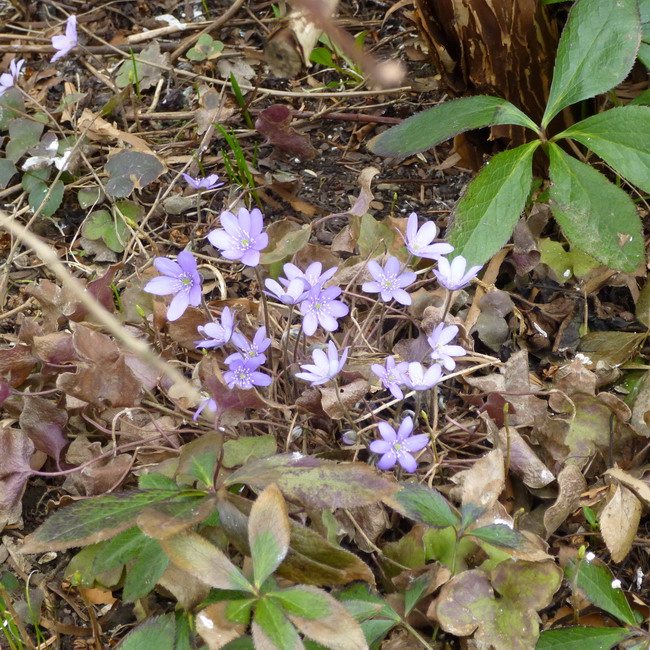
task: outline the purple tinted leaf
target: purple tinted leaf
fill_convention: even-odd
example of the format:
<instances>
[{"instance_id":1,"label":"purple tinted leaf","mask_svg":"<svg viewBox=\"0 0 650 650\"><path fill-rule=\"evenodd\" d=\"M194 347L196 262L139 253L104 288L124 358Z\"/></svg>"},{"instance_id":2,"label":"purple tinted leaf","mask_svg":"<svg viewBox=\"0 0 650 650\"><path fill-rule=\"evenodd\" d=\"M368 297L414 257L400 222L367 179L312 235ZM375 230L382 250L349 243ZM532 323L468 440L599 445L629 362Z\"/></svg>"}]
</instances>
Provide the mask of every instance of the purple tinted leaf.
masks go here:
<instances>
[{"instance_id":1,"label":"purple tinted leaf","mask_svg":"<svg viewBox=\"0 0 650 650\"><path fill-rule=\"evenodd\" d=\"M273 105L260 113L255 123L256 130L267 138L269 143L274 145L286 153L299 156L309 160L315 158L317 152L310 142L308 136L299 134L290 126L291 120L291 111L288 107L281 105Z\"/></svg>"},{"instance_id":2,"label":"purple tinted leaf","mask_svg":"<svg viewBox=\"0 0 650 650\"><path fill-rule=\"evenodd\" d=\"M23 432L15 429L4 428L0 430L0 447L2 451L0 458L0 527L18 522L22 509L20 500L27 480L32 473L29 462L34 450L34 444Z\"/></svg>"},{"instance_id":3,"label":"purple tinted leaf","mask_svg":"<svg viewBox=\"0 0 650 650\"><path fill-rule=\"evenodd\" d=\"M63 430L69 420L65 411L59 408L52 402L38 396L32 397L25 396L23 400L23 408L19 419L19 423L23 431L33 442L36 448L51 457L58 463L61 452L68 442Z\"/></svg>"}]
</instances>

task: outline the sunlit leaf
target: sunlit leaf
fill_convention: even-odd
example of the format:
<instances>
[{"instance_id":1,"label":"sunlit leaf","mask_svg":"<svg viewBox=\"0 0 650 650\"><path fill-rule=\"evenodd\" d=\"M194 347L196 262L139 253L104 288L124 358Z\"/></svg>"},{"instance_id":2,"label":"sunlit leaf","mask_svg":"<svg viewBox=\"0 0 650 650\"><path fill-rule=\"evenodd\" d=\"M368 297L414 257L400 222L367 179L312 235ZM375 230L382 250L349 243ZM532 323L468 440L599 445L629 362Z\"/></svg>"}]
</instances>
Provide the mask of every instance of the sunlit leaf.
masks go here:
<instances>
[{"instance_id":1,"label":"sunlit leaf","mask_svg":"<svg viewBox=\"0 0 650 650\"><path fill-rule=\"evenodd\" d=\"M226 441L223 445L224 454L222 463L224 467L229 468L240 466L257 459L271 456L275 454L277 447L275 435L269 434L252 437L242 437L235 439Z\"/></svg>"},{"instance_id":2,"label":"sunlit leaf","mask_svg":"<svg viewBox=\"0 0 650 650\"><path fill-rule=\"evenodd\" d=\"M526 541L522 534L515 530L504 524L496 524L488 526L472 529L466 533L478 538L493 545L509 548L517 548Z\"/></svg>"},{"instance_id":3,"label":"sunlit leaf","mask_svg":"<svg viewBox=\"0 0 650 650\"><path fill-rule=\"evenodd\" d=\"M571 627L559 629L543 631L534 650L574 650L578 648L582 650L609 650L631 635L630 631L626 628L608 627Z\"/></svg>"},{"instance_id":4,"label":"sunlit leaf","mask_svg":"<svg viewBox=\"0 0 650 650\"><path fill-rule=\"evenodd\" d=\"M264 598L259 600L256 608L252 627L254 644L257 650L270 650L274 649L291 650L298 650L303 647L299 635L284 613L279 604L273 599Z\"/></svg>"},{"instance_id":5,"label":"sunlit leaf","mask_svg":"<svg viewBox=\"0 0 650 650\"><path fill-rule=\"evenodd\" d=\"M434 527L458 526L460 522L460 517L452 508L446 500L438 491L423 484L410 483L406 484L402 483L399 490L386 502L390 505L395 501L398 509L412 519Z\"/></svg>"}]
</instances>

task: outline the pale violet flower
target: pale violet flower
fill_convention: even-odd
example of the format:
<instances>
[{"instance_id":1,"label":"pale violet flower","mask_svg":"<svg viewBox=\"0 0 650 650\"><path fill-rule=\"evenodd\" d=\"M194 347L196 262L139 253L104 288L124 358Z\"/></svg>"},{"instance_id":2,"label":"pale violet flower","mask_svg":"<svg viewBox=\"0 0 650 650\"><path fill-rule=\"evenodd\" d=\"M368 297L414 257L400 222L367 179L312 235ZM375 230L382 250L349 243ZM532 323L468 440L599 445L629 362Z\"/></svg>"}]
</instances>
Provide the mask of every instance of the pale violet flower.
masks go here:
<instances>
[{"instance_id":1,"label":"pale violet flower","mask_svg":"<svg viewBox=\"0 0 650 650\"><path fill-rule=\"evenodd\" d=\"M413 211L409 216L407 223L405 242L408 251L413 255L418 257L436 260L442 256L453 252L454 247L447 243L432 243L438 234L438 229L435 223L431 221L425 222L418 230L418 215Z\"/></svg>"},{"instance_id":2,"label":"pale violet flower","mask_svg":"<svg viewBox=\"0 0 650 650\"><path fill-rule=\"evenodd\" d=\"M368 269L375 281L364 282L362 286L362 290L367 293L380 293L382 301L387 302L393 299L404 305L411 305L411 296L403 289L414 282L416 278L416 274L411 271L400 272L401 266L400 261L395 257L390 257L383 268L374 260L368 261Z\"/></svg>"},{"instance_id":3,"label":"pale violet flower","mask_svg":"<svg viewBox=\"0 0 650 650\"><path fill-rule=\"evenodd\" d=\"M216 173L203 178L195 178L183 172L182 175L188 184L195 189L199 190L201 189L206 190L215 189L224 185L223 181L218 183L219 177Z\"/></svg>"},{"instance_id":4,"label":"pale violet flower","mask_svg":"<svg viewBox=\"0 0 650 650\"><path fill-rule=\"evenodd\" d=\"M399 386L406 384L405 374L408 368L408 362L401 362L397 365L392 355L386 358L385 366L377 364L371 364L371 371L380 378L384 387L389 390L394 397L398 399L403 399L403 392Z\"/></svg>"},{"instance_id":5,"label":"pale violet flower","mask_svg":"<svg viewBox=\"0 0 650 650\"><path fill-rule=\"evenodd\" d=\"M420 362L412 362L408 364L406 376L406 384L412 389L418 391L428 390L438 383L442 378L442 369L439 364L435 364L426 370Z\"/></svg>"},{"instance_id":6,"label":"pale violet flower","mask_svg":"<svg viewBox=\"0 0 650 650\"><path fill-rule=\"evenodd\" d=\"M438 261L438 269L433 271L439 283L450 291L454 291L462 288L469 284L482 268L482 266L473 266L466 270L467 261L462 255L458 255L450 262L446 257L441 257Z\"/></svg>"},{"instance_id":7,"label":"pale violet flower","mask_svg":"<svg viewBox=\"0 0 650 650\"><path fill-rule=\"evenodd\" d=\"M258 366L254 360L249 359L243 360L238 358L231 361L228 371L224 373L224 378L227 384L230 389L237 387L245 390L249 390L255 386L269 386L272 382L272 378L268 375L257 370Z\"/></svg>"},{"instance_id":8,"label":"pale violet flower","mask_svg":"<svg viewBox=\"0 0 650 650\"><path fill-rule=\"evenodd\" d=\"M241 334L235 332L232 336L232 343L241 351L230 355L225 359L225 363L229 364L233 361L238 358L242 360L252 360L259 366L266 362L265 350L271 345L271 339L266 336L266 328L262 325L255 334L252 342L250 342Z\"/></svg>"},{"instance_id":9,"label":"pale violet flower","mask_svg":"<svg viewBox=\"0 0 650 650\"><path fill-rule=\"evenodd\" d=\"M219 321L210 322L203 326L198 326L197 331L202 335L208 338L195 342L196 348L215 348L224 345L230 340L233 335L234 323L234 315L229 307L224 307Z\"/></svg>"},{"instance_id":10,"label":"pale violet flower","mask_svg":"<svg viewBox=\"0 0 650 650\"><path fill-rule=\"evenodd\" d=\"M318 286L322 287L329 279L331 279L338 269L338 267L332 267L321 274L322 266L322 262L312 262L303 273L297 266L292 263L286 263L283 268L287 279L280 278L280 282L286 286L291 282L297 279L301 279L305 283L307 291Z\"/></svg>"},{"instance_id":11,"label":"pale violet flower","mask_svg":"<svg viewBox=\"0 0 650 650\"><path fill-rule=\"evenodd\" d=\"M181 317L189 305L196 306L200 305L201 299L201 284L202 280L197 270L197 262L189 251L182 251L177 255L177 262L164 257L158 257L154 259L154 265L161 275L149 281L144 287L144 291L156 295L174 295L167 312L167 321L175 321Z\"/></svg>"},{"instance_id":12,"label":"pale violet flower","mask_svg":"<svg viewBox=\"0 0 650 650\"><path fill-rule=\"evenodd\" d=\"M52 45L57 51L50 61L52 63L56 61L60 58L68 54L73 48L77 46L78 39L77 34L76 23L77 19L75 15L70 15L67 20L66 25L65 35L57 35L52 38Z\"/></svg>"},{"instance_id":13,"label":"pale violet flower","mask_svg":"<svg viewBox=\"0 0 650 650\"><path fill-rule=\"evenodd\" d=\"M313 364L300 365L305 372L296 373L296 377L305 381L311 382L312 386L323 384L331 380L339 374L347 359L349 348L348 346L343 350L340 360L336 346L332 341L329 341L327 355L323 349L315 349L313 353Z\"/></svg>"},{"instance_id":14,"label":"pale violet flower","mask_svg":"<svg viewBox=\"0 0 650 650\"><path fill-rule=\"evenodd\" d=\"M336 299L342 292L340 287L329 287L321 290L320 286L316 286L309 293L305 300L301 302L300 309L303 316L303 329L306 335L310 336L314 334L319 324L327 331L332 332L338 328L338 323L337 319L346 316L349 312L349 308L342 302Z\"/></svg>"},{"instance_id":15,"label":"pale violet flower","mask_svg":"<svg viewBox=\"0 0 650 650\"><path fill-rule=\"evenodd\" d=\"M18 78L25 63L24 58L17 61L15 58L10 61L10 72L1 74L0 77L0 95L2 95L5 91L14 86Z\"/></svg>"},{"instance_id":16,"label":"pale violet flower","mask_svg":"<svg viewBox=\"0 0 650 650\"><path fill-rule=\"evenodd\" d=\"M386 422L379 422L378 427L382 440L376 440L370 443L369 447L371 451L382 456L377 463L378 468L384 470L391 469L397 462L406 472L413 473L417 470L417 462L412 453L420 451L426 447L430 439L426 434L412 435L413 427L413 419L408 415L402 422L397 432Z\"/></svg>"},{"instance_id":17,"label":"pale violet flower","mask_svg":"<svg viewBox=\"0 0 650 650\"><path fill-rule=\"evenodd\" d=\"M238 260L247 266L256 267L260 261L260 252L268 246L268 235L263 232L263 215L257 207L250 211L240 207L237 216L227 210L221 213L220 218L223 229L213 230L208 235L208 239L212 245L220 250L224 258L231 260Z\"/></svg>"},{"instance_id":18,"label":"pale violet flower","mask_svg":"<svg viewBox=\"0 0 650 650\"><path fill-rule=\"evenodd\" d=\"M206 393L202 393L202 400L199 404L195 412L193 417L193 421L197 421L202 411L207 408L209 412L216 413L217 409L217 403L210 395Z\"/></svg>"},{"instance_id":19,"label":"pale violet flower","mask_svg":"<svg viewBox=\"0 0 650 650\"><path fill-rule=\"evenodd\" d=\"M308 289L305 285L304 279L296 278L287 283L284 287L278 282L268 277L264 283L268 290L267 295L272 295L285 305L293 305L303 300L307 297Z\"/></svg>"},{"instance_id":20,"label":"pale violet flower","mask_svg":"<svg viewBox=\"0 0 650 650\"><path fill-rule=\"evenodd\" d=\"M459 329L456 325L445 326L444 322L440 322L435 328L432 333L428 338L428 342L432 349L431 358L442 365L448 371L452 371L456 368L456 363L453 357L465 356L468 352L460 345L448 345L458 334Z\"/></svg>"}]
</instances>

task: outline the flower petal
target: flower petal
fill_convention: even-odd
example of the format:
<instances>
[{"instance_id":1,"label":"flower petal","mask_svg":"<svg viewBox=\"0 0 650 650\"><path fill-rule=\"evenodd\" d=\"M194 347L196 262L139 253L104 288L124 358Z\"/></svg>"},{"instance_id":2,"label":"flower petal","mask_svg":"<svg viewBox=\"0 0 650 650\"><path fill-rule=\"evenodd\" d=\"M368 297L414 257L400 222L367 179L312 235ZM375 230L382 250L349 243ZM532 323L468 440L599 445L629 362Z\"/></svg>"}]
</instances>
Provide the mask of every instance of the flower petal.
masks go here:
<instances>
[{"instance_id":1,"label":"flower petal","mask_svg":"<svg viewBox=\"0 0 650 650\"><path fill-rule=\"evenodd\" d=\"M220 222L225 231L233 237L236 238L240 235L240 229L238 220L236 216L232 213L228 211L223 211L220 215Z\"/></svg>"},{"instance_id":2,"label":"flower petal","mask_svg":"<svg viewBox=\"0 0 650 650\"><path fill-rule=\"evenodd\" d=\"M397 459L402 468L409 473L415 473L417 469L417 462L411 454L405 452L400 454Z\"/></svg>"},{"instance_id":3,"label":"flower petal","mask_svg":"<svg viewBox=\"0 0 650 650\"><path fill-rule=\"evenodd\" d=\"M411 452L416 452L421 450L425 448L429 442L429 436L425 434L419 434L410 437L402 442L402 447Z\"/></svg>"},{"instance_id":4,"label":"flower petal","mask_svg":"<svg viewBox=\"0 0 650 650\"><path fill-rule=\"evenodd\" d=\"M392 293L394 299L398 302L403 305L409 305L413 302L410 296L404 289L395 289Z\"/></svg>"},{"instance_id":5,"label":"flower petal","mask_svg":"<svg viewBox=\"0 0 650 650\"><path fill-rule=\"evenodd\" d=\"M177 277L183 273L181 266L176 262L165 257L156 257L154 260L154 266L161 274L172 277Z\"/></svg>"},{"instance_id":6,"label":"flower petal","mask_svg":"<svg viewBox=\"0 0 650 650\"><path fill-rule=\"evenodd\" d=\"M171 322L178 320L186 310L189 305L189 296L187 292L180 292L175 295L170 304L167 313L167 320Z\"/></svg>"},{"instance_id":7,"label":"flower petal","mask_svg":"<svg viewBox=\"0 0 650 650\"><path fill-rule=\"evenodd\" d=\"M392 468L396 464L397 459L395 451L391 449L381 457L377 463L377 467L382 470L387 470Z\"/></svg>"},{"instance_id":8,"label":"flower petal","mask_svg":"<svg viewBox=\"0 0 650 650\"><path fill-rule=\"evenodd\" d=\"M158 276L149 281L145 286L143 290L148 293L162 296L171 294L176 292L178 282L176 279L165 276Z\"/></svg>"},{"instance_id":9,"label":"flower petal","mask_svg":"<svg viewBox=\"0 0 650 650\"><path fill-rule=\"evenodd\" d=\"M231 249L236 246L236 242L232 236L223 229L218 229L210 232L207 237L211 245L220 250Z\"/></svg>"},{"instance_id":10,"label":"flower petal","mask_svg":"<svg viewBox=\"0 0 650 650\"><path fill-rule=\"evenodd\" d=\"M369 444L369 448L373 453L380 454L384 454L388 452L392 447L391 443L383 440L374 440Z\"/></svg>"},{"instance_id":11,"label":"flower petal","mask_svg":"<svg viewBox=\"0 0 650 650\"><path fill-rule=\"evenodd\" d=\"M388 442L392 443L397 440L397 435L393 427L386 422L378 422L378 430L383 439Z\"/></svg>"}]
</instances>

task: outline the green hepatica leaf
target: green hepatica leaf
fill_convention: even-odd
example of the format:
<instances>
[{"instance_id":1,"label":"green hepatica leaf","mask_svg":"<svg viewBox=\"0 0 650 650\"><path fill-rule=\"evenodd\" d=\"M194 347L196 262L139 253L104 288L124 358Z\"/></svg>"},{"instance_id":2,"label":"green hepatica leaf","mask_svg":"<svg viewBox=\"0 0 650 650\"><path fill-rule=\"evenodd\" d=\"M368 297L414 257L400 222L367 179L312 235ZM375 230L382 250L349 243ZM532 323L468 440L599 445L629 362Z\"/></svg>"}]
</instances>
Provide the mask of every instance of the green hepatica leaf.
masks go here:
<instances>
[{"instance_id":1,"label":"green hepatica leaf","mask_svg":"<svg viewBox=\"0 0 650 650\"><path fill-rule=\"evenodd\" d=\"M173 613L167 615L150 618L127 635L123 641L116 648L116 650L143 650L146 648L154 648L162 650L164 648L173 648L175 637L175 621Z\"/></svg>"},{"instance_id":2,"label":"green hepatica leaf","mask_svg":"<svg viewBox=\"0 0 650 650\"><path fill-rule=\"evenodd\" d=\"M517 548L525 542L523 535L517 531L504 524L497 524L478 528L468 531L467 534L478 538L493 545L509 548Z\"/></svg>"},{"instance_id":3,"label":"green hepatica leaf","mask_svg":"<svg viewBox=\"0 0 650 650\"><path fill-rule=\"evenodd\" d=\"M582 650L608 650L630 636L630 631L624 628L582 627L572 627L560 629L543 631L534 650L574 650L578 648Z\"/></svg>"},{"instance_id":4,"label":"green hepatica leaf","mask_svg":"<svg viewBox=\"0 0 650 650\"><path fill-rule=\"evenodd\" d=\"M269 576L281 563L285 557L289 548L290 532L289 521L286 504L280 490L274 485L269 485L260 495L252 507L248 523L249 541L252 556L255 585L258 589Z\"/></svg>"},{"instance_id":5,"label":"green hepatica leaf","mask_svg":"<svg viewBox=\"0 0 650 650\"><path fill-rule=\"evenodd\" d=\"M63 199L64 189L64 185L62 181L58 180L53 183L51 187L44 183L36 184L29 193L28 202L33 211L40 209L40 214L47 217L52 216L60 206ZM47 200L41 209L41 207L47 196Z\"/></svg>"},{"instance_id":6,"label":"green hepatica leaf","mask_svg":"<svg viewBox=\"0 0 650 650\"><path fill-rule=\"evenodd\" d=\"M7 91L0 96L0 130L6 130L10 122L25 113L25 106L23 97L20 90L15 87L10 87Z\"/></svg>"},{"instance_id":7,"label":"green hepatica leaf","mask_svg":"<svg viewBox=\"0 0 650 650\"><path fill-rule=\"evenodd\" d=\"M477 647L507 648L511 650L526 650L533 647L539 636L539 618L537 611L549 605L562 580L562 572L552 561L536 562L506 560L498 565L492 573L490 580L485 572L477 569L465 571L455 576L443 586L435 605L436 618L444 630L458 636L468 636L474 632Z\"/></svg>"},{"instance_id":8,"label":"green hepatica leaf","mask_svg":"<svg viewBox=\"0 0 650 650\"><path fill-rule=\"evenodd\" d=\"M277 446L275 436L271 434L252 437L243 437L236 439L226 441L223 446L224 455L222 463L224 467L229 468L243 465L248 462L261 458L272 456L276 452Z\"/></svg>"},{"instance_id":9,"label":"green hepatica leaf","mask_svg":"<svg viewBox=\"0 0 650 650\"><path fill-rule=\"evenodd\" d=\"M610 268L632 271L644 260L644 245L640 220L632 201L624 191L610 182L598 171L570 156L554 143L549 145L551 187L549 193L553 213L571 244L583 250Z\"/></svg>"},{"instance_id":10,"label":"green hepatica leaf","mask_svg":"<svg viewBox=\"0 0 650 650\"><path fill-rule=\"evenodd\" d=\"M641 36L641 27L637 1L633 0L604 1L600 0L578 0L573 7L559 42L553 78L546 110L541 124L544 128L565 107L611 89L625 78L633 65Z\"/></svg>"},{"instance_id":11,"label":"green hepatica leaf","mask_svg":"<svg viewBox=\"0 0 650 650\"><path fill-rule=\"evenodd\" d=\"M289 220L281 220L271 224L267 230L269 238L269 244L266 249L261 255L261 263L265 265L269 265L287 258L293 255L301 249L308 243L311 233L311 225L307 224L300 226L294 222Z\"/></svg>"},{"instance_id":12,"label":"green hepatica leaf","mask_svg":"<svg viewBox=\"0 0 650 650\"><path fill-rule=\"evenodd\" d=\"M166 490L148 490L150 491L117 493L77 502L55 512L33 533L27 537L22 549L22 553L33 553L65 549L82 546L107 539L133 526L138 515L149 506L159 503L197 503L204 499L204 495L193 492L182 493Z\"/></svg>"},{"instance_id":13,"label":"green hepatica leaf","mask_svg":"<svg viewBox=\"0 0 650 650\"><path fill-rule=\"evenodd\" d=\"M0 189L5 189L12 178L17 172L17 169L15 165L11 160L5 158L0 160Z\"/></svg>"},{"instance_id":14,"label":"green hepatica leaf","mask_svg":"<svg viewBox=\"0 0 650 650\"><path fill-rule=\"evenodd\" d=\"M154 587L169 565L169 559L165 554L158 540L145 538L133 563L128 566L126 580L124 585L122 598L126 602L133 602L147 595Z\"/></svg>"},{"instance_id":15,"label":"green hepatica leaf","mask_svg":"<svg viewBox=\"0 0 650 650\"><path fill-rule=\"evenodd\" d=\"M511 235L524 207L531 188L532 176L532 157L540 143L538 140L498 154L491 159L469 186L466 193L459 202L454 213L454 220L448 240L455 248L455 254L462 254L468 261L468 265L479 265L486 261L504 245Z\"/></svg>"},{"instance_id":16,"label":"green hepatica leaf","mask_svg":"<svg viewBox=\"0 0 650 650\"><path fill-rule=\"evenodd\" d=\"M429 149L462 132L478 128L502 124L515 124L538 131L535 123L517 108L504 99L482 95L449 101L415 115L372 139L368 145L371 151L377 155L395 157L403 157Z\"/></svg>"},{"instance_id":17,"label":"green hepatica leaf","mask_svg":"<svg viewBox=\"0 0 650 650\"><path fill-rule=\"evenodd\" d=\"M612 586L613 576L609 570L593 561L589 562L585 560L579 565L577 585L583 590L588 600L597 607L608 612L621 621L630 625L636 625L634 614L622 590ZM572 580L575 574L575 564L567 566L567 579Z\"/></svg>"},{"instance_id":18,"label":"green hepatica leaf","mask_svg":"<svg viewBox=\"0 0 650 650\"><path fill-rule=\"evenodd\" d=\"M255 648L276 648L284 650L302 649L303 645L297 632L286 616L282 608L274 599L266 598L259 600L255 611L252 629Z\"/></svg>"},{"instance_id":19,"label":"green hepatica leaf","mask_svg":"<svg viewBox=\"0 0 650 650\"><path fill-rule=\"evenodd\" d=\"M460 522L459 516L451 507L443 496L436 490L420 484L401 484L399 490L386 502L416 521L421 522L433 527L459 526Z\"/></svg>"},{"instance_id":20,"label":"green hepatica leaf","mask_svg":"<svg viewBox=\"0 0 650 650\"><path fill-rule=\"evenodd\" d=\"M579 142L603 159L622 176L646 192L650 194L650 107L642 106L625 106L605 111L577 123L558 136L571 138Z\"/></svg>"},{"instance_id":21,"label":"green hepatica leaf","mask_svg":"<svg viewBox=\"0 0 650 650\"><path fill-rule=\"evenodd\" d=\"M9 124L9 141L6 147L6 158L15 163L31 148L39 144L44 127L44 123L25 118L13 119ZM4 98L4 95L0 97Z\"/></svg>"},{"instance_id":22,"label":"green hepatica leaf","mask_svg":"<svg viewBox=\"0 0 650 650\"><path fill-rule=\"evenodd\" d=\"M126 197L135 189L142 189L157 179L165 170L164 165L152 154L129 150L122 150L110 157L105 166L105 170L109 177L106 187L107 193L114 197Z\"/></svg>"},{"instance_id":23,"label":"green hepatica leaf","mask_svg":"<svg viewBox=\"0 0 650 650\"><path fill-rule=\"evenodd\" d=\"M287 499L294 500L309 508L321 509L326 508L345 508L361 506L376 502L392 494L397 488L397 483L381 474L364 463L340 463L297 454L281 454L251 462L228 477L225 485L234 485L242 483L261 489L272 483L276 483Z\"/></svg>"},{"instance_id":24,"label":"green hepatica leaf","mask_svg":"<svg viewBox=\"0 0 650 650\"><path fill-rule=\"evenodd\" d=\"M194 532L186 532L161 541L162 547L172 562L185 571L207 584L218 589L253 591L252 586L221 550L204 538Z\"/></svg>"}]
</instances>

